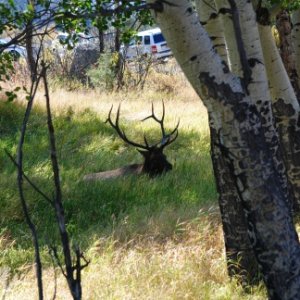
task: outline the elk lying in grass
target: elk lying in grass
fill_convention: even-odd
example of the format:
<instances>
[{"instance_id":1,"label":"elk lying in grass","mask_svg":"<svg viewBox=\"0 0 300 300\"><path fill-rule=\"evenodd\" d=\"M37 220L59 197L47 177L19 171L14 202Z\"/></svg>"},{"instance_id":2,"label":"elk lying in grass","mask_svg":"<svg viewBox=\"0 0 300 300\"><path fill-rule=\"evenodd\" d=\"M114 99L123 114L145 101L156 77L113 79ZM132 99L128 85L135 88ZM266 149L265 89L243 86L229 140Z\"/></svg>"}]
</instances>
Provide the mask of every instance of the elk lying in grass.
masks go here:
<instances>
[{"instance_id":1,"label":"elk lying in grass","mask_svg":"<svg viewBox=\"0 0 300 300\"><path fill-rule=\"evenodd\" d=\"M84 176L84 180L88 181L93 180L101 180L114 178L132 174L138 175L141 174L147 174L151 177L159 175L172 169L172 165L167 159L163 152L164 148L176 140L178 133L179 121L173 131L167 134L164 127L165 107L163 102L163 110L161 120L154 114L154 107L152 103L152 114L142 120L143 121L150 119L152 119L157 122L160 126L162 137L158 143L150 145L145 135L144 138L144 144L137 143L128 139L124 131L119 127L120 109L120 104L118 108L115 122L112 121L111 116L113 105L111 108L106 122L110 124L115 130L119 136L124 142L137 148L137 149L142 155L145 161L141 164L132 164L116 169L103 172L89 174Z\"/></svg>"}]
</instances>

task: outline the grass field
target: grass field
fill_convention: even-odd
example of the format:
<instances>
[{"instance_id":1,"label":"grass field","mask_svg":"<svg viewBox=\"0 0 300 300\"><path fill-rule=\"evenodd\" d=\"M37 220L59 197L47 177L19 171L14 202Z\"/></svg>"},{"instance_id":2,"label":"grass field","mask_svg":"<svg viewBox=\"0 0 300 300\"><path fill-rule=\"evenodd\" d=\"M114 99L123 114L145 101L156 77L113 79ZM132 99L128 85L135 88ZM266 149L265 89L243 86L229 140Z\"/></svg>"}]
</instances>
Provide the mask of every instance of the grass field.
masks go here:
<instances>
[{"instance_id":1,"label":"grass field","mask_svg":"<svg viewBox=\"0 0 300 300\"><path fill-rule=\"evenodd\" d=\"M189 86L182 79L177 89L168 94L154 88L139 92L105 94L94 91L76 91L56 90L51 93L57 142L64 202L67 219L67 227L73 242L79 244L92 263L83 271L83 299L266 299L264 288L258 287L247 293L235 282L227 278L222 234L209 152L209 136L206 111ZM33 266L33 250L29 231L23 219L16 184L16 170L4 153L4 148L15 154L24 108L24 99L14 103L0 102L0 294L6 299L37 299ZM81 180L84 174L112 169L128 164L142 161L140 154L134 149L124 144L104 121L112 104L116 106L122 101L121 123L129 137L141 142L144 133L155 142L160 134L157 124L150 121L142 123L138 121L151 113L151 101L160 114L162 98L166 106L166 127L171 130L180 117L179 138L165 151L174 169L163 176L153 179L143 176L138 177L130 176L113 180L86 183ZM24 167L26 174L48 194L52 194L53 189L43 96L39 94L30 120L25 145ZM32 218L37 227L42 251L46 299L52 299L54 288L54 273L57 274L57 299L71 299L66 284L58 269L53 269L47 249L48 245L57 244L58 236L53 213L50 206L25 183L25 191Z\"/></svg>"}]
</instances>

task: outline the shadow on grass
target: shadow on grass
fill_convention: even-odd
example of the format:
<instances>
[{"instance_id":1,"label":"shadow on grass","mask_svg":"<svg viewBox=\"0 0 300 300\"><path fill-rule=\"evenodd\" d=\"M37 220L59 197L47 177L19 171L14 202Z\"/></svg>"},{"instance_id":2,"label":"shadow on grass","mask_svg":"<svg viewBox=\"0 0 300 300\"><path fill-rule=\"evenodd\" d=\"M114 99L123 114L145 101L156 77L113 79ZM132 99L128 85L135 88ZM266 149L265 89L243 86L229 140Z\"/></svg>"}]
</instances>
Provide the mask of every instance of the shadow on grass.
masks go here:
<instances>
[{"instance_id":1,"label":"shadow on grass","mask_svg":"<svg viewBox=\"0 0 300 300\"><path fill-rule=\"evenodd\" d=\"M175 169L165 175L154 179L144 176L137 177L131 176L114 180L85 183L81 180L85 174L114 168L142 160L140 154L135 150L126 146L116 135L112 129L90 111L86 110L78 115L68 112L56 117L54 121L61 174L61 179L68 230L73 239L82 244L83 248L89 247L95 241L91 238L113 233L117 226L125 228L123 234L124 240L134 234L146 234L150 229L150 223L157 219L156 235L161 230L166 237L173 234L179 220L192 219L196 217L200 208L216 202L216 194L209 154L209 137L201 138L198 132L183 132L179 130L179 138L166 152ZM0 220L1 235L9 236L22 249L32 249L31 239L20 207L16 182L16 171L4 153L5 148L14 154L18 140L18 130L22 121L24 108L15 104L0 103L0 131L1 135L0 146ZM53 193L52 175L49 155L46 116L42 111L34 110L30 119L24 147L24 168L27 175L50 197ZM25 192L33 220L37 225L42 246L56 242L58 238L54 215L49 204L25 183ZM134 139L138 136L131 127L125 129ZM151 137L160 132L150 128L146 131Z\"/></svg>"}]
</instances>

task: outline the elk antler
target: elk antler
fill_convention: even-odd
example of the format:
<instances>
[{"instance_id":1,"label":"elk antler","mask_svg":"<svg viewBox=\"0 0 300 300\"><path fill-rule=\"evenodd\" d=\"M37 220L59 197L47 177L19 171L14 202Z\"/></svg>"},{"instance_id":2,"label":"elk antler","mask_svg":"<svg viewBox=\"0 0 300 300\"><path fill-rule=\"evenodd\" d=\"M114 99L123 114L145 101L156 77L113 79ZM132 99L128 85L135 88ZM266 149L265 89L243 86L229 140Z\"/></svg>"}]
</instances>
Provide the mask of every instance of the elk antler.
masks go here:
<instances>
[{"instance_id":1,"label":"elk antler","mask_svg":"<svg viewBox=\"0 0 300 300\"><path fill-rule=\"evenodd\" d=\"M162 137L161 141L155 144L154 147L158 146L160 143L160 148L162 149L166 146L170 144L176 140L178 136L178 129L180 121L179 119L178 122L176 126L172 132L168 134L166 134L164 126L165 108L164 102L162 100L162 109L163 107L162 115L161 119L157 118L157 117L154 112L154 106L152 102L152 114L141 120L143 121L147 121L145 120L152 119L156 121L156 122L160 124L161 129ZM175 135L172 139L172 137L175 133ZM146 138L144 136L144 138L146 142Z\"/></svg>"},{"instance_id":2,"label":"elk antler","mask_svg":"<svg viewBox=\"0 0 300 300\"><path fill-rule=\"evenodd\" d=\"M126 135L124 131L120 128L119 123L120 112L121 104L119 104L116 116L115 124L111 118L111 114L113 109L113 105L112 105L108 115L108 117L105 123L109 123L116 131L122 140L129 144L133 146L141 149L148 150L148 151L155 148L160 144L159 148L161 149L175 141L178 136L178 131L179 121L174 129L171 133L167 134L166 133L164 128L164 124L165 110L164 102L162 100L163 110L161 119L157 118L154 112L154 106L152 102L152 114L142 120L143 121L144 121L151 118L155 120L156 122L160 124L162 135L162 140L157 143L153 145L149 145L148 141L145 135L144 136L144 141L145 145L134 142L129 140ZM175 134L173 138L171 137Z\"/></svg>"},{"instance_id":3,"label":"elk antler","mask_svg":"<svg viewBox=\"0 0 300 300\"><path fill-rule=\"evenodd\" d=\"M107 123L108 122L116 131L122 140L131 145L135 147L140 148L145 150L149 150L151 148L146 140L145 136L144 138L146 146L129 140L126 135L124 131L119 127L119 120L121 104L119 104L116 117L115 124L111 119L111 114L113 109L113 105L112 105L107 119L105 123Z\"/></svg>"}]
</instances>

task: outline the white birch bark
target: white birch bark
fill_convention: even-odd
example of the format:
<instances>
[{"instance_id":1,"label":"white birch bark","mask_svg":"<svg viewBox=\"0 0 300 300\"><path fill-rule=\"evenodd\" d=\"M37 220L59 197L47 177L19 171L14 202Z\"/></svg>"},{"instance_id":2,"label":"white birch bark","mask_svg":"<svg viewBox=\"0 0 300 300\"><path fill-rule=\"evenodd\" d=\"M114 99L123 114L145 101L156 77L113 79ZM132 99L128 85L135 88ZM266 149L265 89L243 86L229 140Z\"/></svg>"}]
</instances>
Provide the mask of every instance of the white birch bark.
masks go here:
<instances>
[{"instance_id":1,"label":"white birch bark","mask_svg":"<svg viewBox=\"0 0 300 300\"><path fill-rule=\"evenodd\" d=\"M285 166L282 157L281 149L279 147L278 137L276 132L272 108L271 93L270 95L269 84L265 66L263 51L257 21L257 17L251 2L246 0L236 0L236 6L238 10L242 40L245 51L247 62L246 71L244 71L244 81L247 85L247 89L253 103L260 112L262 124L265 130L265 136L273 157L276 169L280 170L282 188L286 190L289 194L293 192L288 187L288 180L285 171ZM293 201L290 201L290 206L292 205ZM293 197L293 193L289 197ZM245 74L249 72L251 74Z\"/></svg>"},{"instance_id":2,"label":"white birch bark","mask_svg":"<svg viewBox=\"0 0 300 300\"><path fill-rule=\"evenodd\" d=\"M298 11L293 12L291 17L293 26L292 31L292 42L294 46L295 55L296 69L296 70L298 74L298 83L300 87L300 9L296 10Z\"/></svg>"},{"instance_id":3,"label":"white birch bark","mask_svg":"<svg viewBox=\"0 0 300 300\"><path fill-rule=\"evenodd\" d=\"M240 76L242 75L242 68L238 51L237 47L236 38L234 34L234 32L231 13L230 12L230 7L227 0L215 0L217 10L219 15L220 15L222 28L223 28L226 43L228 58L228 62L229 68L235 75Z\"/></svg>"},{"instance_id":4,"label":"white birch bark","mask_svg":"<svg viewBox=\"0 0 300 300\"><path fill-rule=\"evenodd\" d=\"M289 124L291 118L293 123L298 119L297 115L299 114L299 104L288 76L275 43L270 26L259 26L259 28L265 60L265 64L268 76L269 82L270 91L272 96L272 100L274 104L281 99L283 100L285 105L289 105L294 112L295 110L295 114L291 115L281 113L275 118L281 122L287 125Z\"/></svg>"},{"instance_id":5,"label":"white birch bark","mask_svg":"<svg viewBox=\"0 0 300 300\"><path fill-rule=\"evenodd\" d=\"M220 209L224 235L228 274L231 276L237 275L242 284L255 284L258 277L258 266L247 233L247 223L244 215L242 202L235 184L235 179L232 175L231 171L227 164L226 159L220 150L215 144L218 143L218 133L222 128L210 128L211 134L211 153L214 172L216 179L216 184L219 197L219 205ZM228 67L228 61L222 21L223 13L217 11L214 0L199 0L195 2L196 4L196 9L200 18L201 23L209 35L216 50ZM235 66L239 66L239 56L236 54L235 62ZM232 20L227 17L226 20L232 30ZM236 42L231 31L230 37L236 46ZM210 123L213 123L211 115L209 115Z\"/></svg>"},{"instance_id":6,"label":"white birch bark","mask_svg":"<svg viewBox=\"0 0 300 300\"><path fill-rule=\"evenodd\" d=\"M225 68L220 57L214 51L210 39L198 20L198 16L194 13L191 2L186 0L175 0L170 4L164 2L162 12L156 12L156 19L162 30L175 56L189 80L202 99L212 117L213 122L220 120L221 129L218 133L219 139L219 147L228 161L236 178L236 183L242 199L248 222L249 235L266 282L271 299L296 299L300 293L300 249L297 236L287 204L286 194L282 187L278 171L274 166L274 161L268 145L265 140L265 130L262 126L260 114L243 88L240 80Z\"/></svg>"},{"instance_id":7,"label":"white birch bark","mask_svg":"<svg viewBox=\"0 0 300 300\"><path fill-rule=\"evenodd\" d=\"M291 19L290 14L287 10L281 10L276 16L276 26L279 34L280 44L280 55L294 90L298 99L300 100L300 95L299 76L296 68L295 55L292 36L292 23Z\"/></svg>"},{"instance_id":8,"label":"white birch bark","mask_svg":"<svg viewBox=\"0 0 300 300\"><path fill-rule=\"evenodd\" d=\"M290 187L292 188L296 203L294 203L295 210L299 208L300 194L300 149L297 141L299 140L300 136L299 120L300 110L299 104L296 96L275 43L270 26L261 26L259 27L263 50L265 59L265 63L268 76L273 105L273 109L282 145L282 149L287 170L288 178L290 182Z\"/></svg>"},{"instance_id":9,"label":"white birch bark","mask_svg":"<svg viewBox=\"0 0 300 300\"><path fill-rule=\"evenodd\" d=\"M269 101L269 116L271 119L268 118L267 122L267 126L272 126L273 122L272 118L271 101L271 96L269 91L268 80L264 63L264 59L259 33L258 26L256 20L256 15L253 9L252 3L248 1L244 0L237 0L236 3L239 14L242 38L246 54L246 57L251 71L250 78L249 82L247 83L250 96L256 106L257 105L261 110L262 106L262 102Z\"/></svg>"},{"instance_id":10,"label":"white birch bark","mask_svg":"<svg viewBox=\"0 0 300 300\"><path fill-rule=\"evenodd\" d=\"M224 36L223 26L221 26L221 21L217 11L216 5L214 0L195 0L196 7L201 23L204 27L211 39L215 49L225 63L228 65L228 60L226 46L226 42Z\"/></svg>"}]
</instances>

